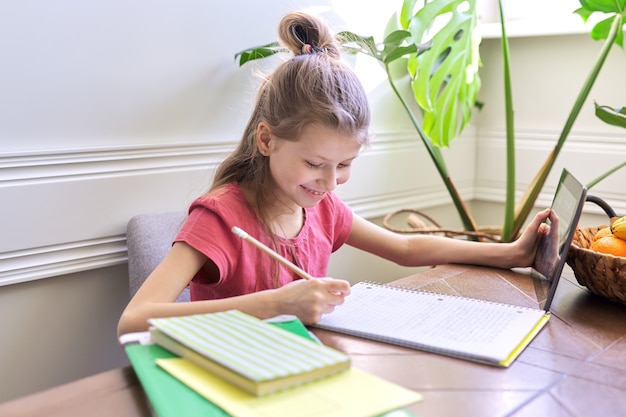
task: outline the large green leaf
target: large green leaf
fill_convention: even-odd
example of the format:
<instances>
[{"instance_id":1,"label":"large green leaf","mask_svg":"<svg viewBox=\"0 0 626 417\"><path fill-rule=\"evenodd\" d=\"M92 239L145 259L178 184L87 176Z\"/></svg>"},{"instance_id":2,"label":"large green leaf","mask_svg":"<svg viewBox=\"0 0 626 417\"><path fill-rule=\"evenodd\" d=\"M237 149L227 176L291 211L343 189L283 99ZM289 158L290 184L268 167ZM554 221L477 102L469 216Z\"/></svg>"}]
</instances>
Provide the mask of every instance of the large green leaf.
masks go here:
<instances>
[{"instance_id":1,"label":"large green leaf","mask_svg":"<svg viewBox=\"0 0 626 417\"><path fill-rule=\"evenodd\" d=\"M247 49L239 52L235 55L235 59L239 58L239 65L241 66L250 61L258 59L266 58L275 54L283 52L286 52L286 49L280 46L278 42L273 42L268 44Z\"/></svg>"},{"instance_id":2,"label":"large green leaf","mask_svg":"<svg viewBox=\"0 0 626 417\"><path fill-rule=\"evenodd\" d=\"M626 107L617 108L613 108L605 105L599 105L595 102L595 113L597 117L606 123L616 126L626 128Z\"/></svg>"},{"instance_id":3,"label":"large green leaf","mask_svg":"<svg viewBox=\"0 0 626 417\"><path fill-rule=\"evenodd\" d=\"M609 17L597 23L592 29L590 34L592 39L597 40L603 40L607 39L610 34L612 26L615 24L616 17ZM621 47L623 46L623 31L619 31L616 36L615 43Z\"/></svg>"},{"instance_id":4,"label":"large green leaf","mask_svg":"<svg viewBox=\"0 0 626 417\"><path fill-rule=\"evenodd\" d=\"M626 0L579 0L582 8L586 9L592 12L612 13L616 13L620 14L626 10Z\"/></svg>"},{"instance_id":5,"label":"large green leaf","mask_svg":"<svg viewBox=\"0 0 626 417\"><path fill-rule=\"evenodd\" d=\"M597 12L611 15L609 17L597 23L591 30L591 38L595 40L604 40L608 38L611 32L611 28L615 21L616 17L622 16L620 28L626 23L626 0L579 0L581 7L574 12L581 16L586 23L590 15ZM623 42L624 34L621 28L614 42L621 47L623 47Z\"/></svg>"},{"instance_id":6,"label":"large green leaf","mask_svg":"<svg viewBox=\"0 0 626 417\"><path fill-rule=\"evenodd\" d=\"M337 40L341 43L343 51L347 53L362 53L370 56L376 59L383 65L388 64L400 58L413 54L420 54L430 48L431 44L424 44L406 43L411 36L411 32L404 30L397 30L388 34L381 45L376 44L372 36L364 37L349 31L344 31L337 34Z\"/></svg>"},{"instance_id":7,"label":"large green leaf","mask_svg":"<svg viewBox=\"0 0 626 417\"><path fill-rule=\"evenodd\" d=\"M435 145L445 147L460 134L470 119L480 85L478 70L480 64L479 49L480 38L477 29L477 14L474 0L436 0L428 2L416 11L412 10L416 5L416 0L405 0L399 23L412 34L412 43L422 44L432 42L431 48L421 54L410 56L408 63L408 71L411 76L413 93L416 101L424 113L423 124L424 131ZM446 21L439 29L433 29L433 22L437 23L437 19ZM463 9L463 5L470 6Z\"/></svg>"}]
</instances>

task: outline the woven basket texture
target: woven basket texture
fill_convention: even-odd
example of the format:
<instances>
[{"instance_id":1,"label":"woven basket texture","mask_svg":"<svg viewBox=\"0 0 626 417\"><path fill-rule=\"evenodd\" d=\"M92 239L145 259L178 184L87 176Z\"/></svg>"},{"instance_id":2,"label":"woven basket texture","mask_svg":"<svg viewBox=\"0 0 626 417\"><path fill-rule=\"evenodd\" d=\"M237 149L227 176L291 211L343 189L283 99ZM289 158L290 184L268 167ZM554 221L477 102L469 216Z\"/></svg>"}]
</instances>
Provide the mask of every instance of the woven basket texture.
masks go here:
<instances>
[{"instance_id":1,"label":"woven basket texture","mask_svg":"<svg viewBox=\"0 0 626 417\"><path fill-rule=\"evenodd\" d=\"M599 230L608 225L597 226L599 227L578 228L574 237L568 254L567 263L573 270L576 278L579 284L586 287L593 293L615 302L619 303L626 304L626 257L619 257L608 254L601 254L588 249L593 239L593 237Z\"/></svg>"}]
</instances>

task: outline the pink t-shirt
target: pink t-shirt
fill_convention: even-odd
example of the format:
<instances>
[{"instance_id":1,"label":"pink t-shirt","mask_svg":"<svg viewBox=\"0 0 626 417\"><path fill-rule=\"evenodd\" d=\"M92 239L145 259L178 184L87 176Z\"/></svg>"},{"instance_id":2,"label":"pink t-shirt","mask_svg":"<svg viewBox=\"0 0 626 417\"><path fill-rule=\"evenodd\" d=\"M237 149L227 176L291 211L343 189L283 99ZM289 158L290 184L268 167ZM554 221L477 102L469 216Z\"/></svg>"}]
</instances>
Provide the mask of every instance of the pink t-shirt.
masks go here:
<instances>
[{"instance_id":1,"label":"pink t-shirt","mask_svg":"<svg viewBox=\"0 0 626 417\"><path fill-rule=\"evenodd\" d=\"M333 192L314 207L305 209L305 218L304 225L297 238L289 239L277 237L275 245L271 237L264 229L238 184L228 184L194 201L189 210L189 215L175 241L183 241L211 259L219 269L220 278L218 283L208 283L202 270L197 273L190 283L191 300L220 299L250 293L275 287L271 272L279 270L279 287L298 278L293 272L271 260L269 256L231 232L232 226L237 226L299 266L313 276L320 277L326 276L330 255L345 243L351 230L353 213Z\"/></svg>"}]
</instances>

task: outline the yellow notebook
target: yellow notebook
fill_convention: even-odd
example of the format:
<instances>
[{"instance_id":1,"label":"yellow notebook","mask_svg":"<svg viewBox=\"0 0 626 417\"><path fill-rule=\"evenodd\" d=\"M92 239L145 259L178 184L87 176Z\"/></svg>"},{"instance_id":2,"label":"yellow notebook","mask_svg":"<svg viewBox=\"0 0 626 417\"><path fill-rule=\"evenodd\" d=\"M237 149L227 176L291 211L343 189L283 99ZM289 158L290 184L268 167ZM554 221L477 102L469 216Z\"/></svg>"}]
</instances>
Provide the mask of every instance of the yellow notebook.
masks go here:
<instances>
[{"instance_id":1,"label":"yellow notebook","mask_svg":"<svg viewBox=\"0 0 626 417\"><path fill-rule=\"evenodd\" d=\"M265 395L293 387L347 370L350 366L350 357L344 353L293 333L236 310L218 313L151 319L151 338L153 342L179 356L183 357L252 395Z\"/></svg>"},{"instance_id":2,"label":"yellow notebook","mask_svg":"<svg viewBox=\"0 0 626 417\"><path fill-rule=\"evenodd\" d=\"M265 396L259 397L248 394L183 358L157 359L157 364L179 380L234 417L347 417L374 417L397 409L397 415L402 416L413 415L400 408L422 400L420 394L355 368L335 375L288 390ZM396 412L392 412L384 416L393 416Z\"/></svg>"}]
</instances>

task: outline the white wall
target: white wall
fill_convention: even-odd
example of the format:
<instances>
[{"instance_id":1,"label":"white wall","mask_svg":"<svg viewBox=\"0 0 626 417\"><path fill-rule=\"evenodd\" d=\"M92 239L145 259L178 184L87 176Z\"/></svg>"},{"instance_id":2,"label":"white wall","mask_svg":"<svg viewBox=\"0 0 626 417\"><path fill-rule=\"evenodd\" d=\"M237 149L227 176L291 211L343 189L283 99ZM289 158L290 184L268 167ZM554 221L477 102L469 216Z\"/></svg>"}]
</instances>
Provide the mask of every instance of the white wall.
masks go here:
<instances>
[{"instance_id":1,"label":"white wall","mask_svg":"<svg viewBox=\"0 0 626 417\"><path fill-rule=\"evenodd\" d=\"M555 145L578 94L600 51L601 43L591 40L588 34L574 34L565 36L535 37L519 37L510 39L517 154L517 179L520 192L524 190ZM618 107L626 105L626 84L620 81L626 64L626 56L617 45L611 52L557 160L539 203L547 205L561 170L565 166L584 183L590 182L611 168L626 160L626 130L606 124L595 117L593 102ZM502 68L499 39L484 39L481 49L481 56L484 63L481 74L484 83L479 98L486 103L484 109L476 114L475 122L479 127L478 155L476 178L476 198L491 201L499 201L505 178L497 173L504 172L504 138L505 134ZM607 199L618 212L626 213L626 201L623 184L626 177L625 168L593 187L589 192Z\"/></svg>"},{"instance_id":2,"label":"white wall","mask_svg":"<svg viewBox=\"0 0 626 417\"><path fill-rule=\"evenodd\" d=\"M0 333L9 336L0 346L0 401L127 363L115 340L115 322L128 299L126 266L125 225L132 215L143 212L183 209L208 186L213 168L234 145L247 120L256 85L253 67L238 68L232 55L242 49L275 40L276 23L284 12L312 5L334 5L344 14L345 2L300 0L287 2L239 0L226 3L196 0L55 1L18 0L0 3L0 233ZM355 163L353 179L340 192L358 213L373 219L403 206L427 209L446 225L458 224L440 180L415 133L376 70L358 62L357 69L367 85L375 112L373 146ZM582 81L599 46L582 35L516 39L513 43L520 154L520 187L529 181L529 173L554 140L575 93L566 80ZM498 225L503 189L501 170L503 128L500 103L498 40L486 40L483 45L483 110L469 129L445 153L454 182L467 200L478 199L476 214L480 221ZM615 161L626 159L624 132L598 124L587 108L558 164L569 167L585 181ZM388 280L412 272L343 248L331 264L331 272L343 278ZM602 74L607 80L591 93L600 101L623 106L626 86L618 81L625 65L623 53L615 51ZM620 211L626 213L623 171L597 189ZM351 28L363 8L341 17L331 11L325 14L336 30ZM544 205L556 180L552 177L539 205Z\"/></svg>"}]
</instances>

